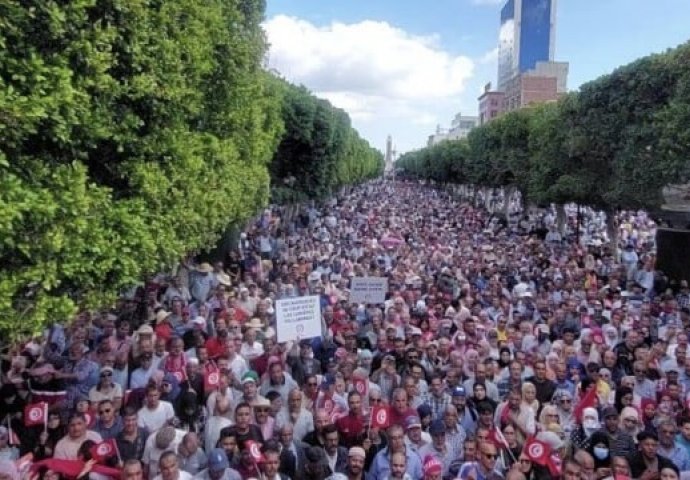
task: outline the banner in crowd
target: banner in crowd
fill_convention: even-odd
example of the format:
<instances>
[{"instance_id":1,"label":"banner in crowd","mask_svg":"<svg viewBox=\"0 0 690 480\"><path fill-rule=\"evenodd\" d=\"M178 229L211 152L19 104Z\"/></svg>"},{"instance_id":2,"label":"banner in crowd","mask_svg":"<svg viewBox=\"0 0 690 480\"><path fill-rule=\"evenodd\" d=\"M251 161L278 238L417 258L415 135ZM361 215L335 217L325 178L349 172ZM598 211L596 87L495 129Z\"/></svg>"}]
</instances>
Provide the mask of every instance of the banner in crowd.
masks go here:
<instances>
[{"instance_id":1,"label":"banner in crowd","mask_svg":"<svg viewBox=\"0 0 690 480\"><path fill-rule=\"evenodd\" d=\"M295 341L322 336L322 325L320 299L319 296L305 296L278 300L276 303L276 324L277 342Z\"/></svg>"},{"instance_id":2,"label":"banner in crowd","mask_svg":"<svg viewBox=\"0 0 690 480\"><path fill-rule=\"evenodd\" d=\"M376 304L380 304L385 302L385 297L388 290L388 279L384 277L353 277L351 280L349 301L353 303Z\"/></svg>"}]
</instances>

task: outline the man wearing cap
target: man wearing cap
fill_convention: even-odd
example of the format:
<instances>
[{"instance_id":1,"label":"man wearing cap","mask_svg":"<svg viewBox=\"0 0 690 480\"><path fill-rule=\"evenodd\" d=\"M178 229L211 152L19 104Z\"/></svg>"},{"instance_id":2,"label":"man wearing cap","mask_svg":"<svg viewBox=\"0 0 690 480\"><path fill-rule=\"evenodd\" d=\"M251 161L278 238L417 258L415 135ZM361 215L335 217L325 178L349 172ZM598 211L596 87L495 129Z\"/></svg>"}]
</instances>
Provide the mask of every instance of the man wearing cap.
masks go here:
<instances>
[{"instance_id":1,"label":"man wearing cap","mask_svg":"<svg viewBox=\"0 0 690 480\"><path fill-rule=\"evenodd\" d=\"M627 457L634 454L635 450L635 443L633 438L627 433L620 430L619 425L619 412L613 407L608 407L603 411L604 427L602 430L608 436L611 454L612 457L617 456Z\"/></svg>"},{"instance_id":2,"label":"man wearing cap","mask_svg":"<svg viewBox=\"0 0 690 480\"><path fill-rule=\"evenodd\" d=\"M259 379L258 375L255 371L251 370L243 375L240 380L243 392L242 396L235 400L233 407L236 408L237 405L241 403L247 403L253 407L258 402L266 398L258 394L258 383Z\"/></svg>"},{"instance_id":3,"label":"man wearing cap","mask_svg":"<svg viewBox=\"0 0 690 480\"><path fill-rule=\"evenodd\" d=\"M432 440L432 442L420 449L419 454L420 458L426 458L430 456L437 458L443 465L443 475L447 475L451 462L460 456L459 452L454 451L448 440L447 433L447 427L444 420L439 419L433 421L429 429Z\"/></svg>"},{"instance_id":4,"label":"man wearing cap","mask_svg":"<svg viewBox=\"0 0 690 480\"><path fill-rule=\"evenodd\" d=\"M348 480L364 480L365 476L364 469L366 454L365 450L359 446L349 448L347 466L345 472Z\"/></svg>"},{"instance_id":5,"label":"man wearing cap","mask_svg":"<svg viewBox=\"0 0 690 480\"><path fill-rule=\"evenodd\" d=\"M420 418L415 415L410 415L405 420L405 446L412 451L419 453L421 448L431 443L431 437L427 432L423 432Z\"/></svg>"},{"instance_id":6,"label":"man wearing cap","mask_svg":"<svg viewBox=\"0 0 690 480\"><path fill-rule=\"evenodd\" d=\"M443 465L435 456L430 455L424 458L423 468L424 480L441 480L443 472Z\"/></svg>"},{"instance_id":7,"label":"man wearing cap","mask_svg":"<svg viewBox=\"0 0 690 480\"><path fill-rule=\"evenodd\" d=\"M204 303L210 296L213 290L218 284L216 276L212 274L214 268L208 263L201 263L192 273L190 271L189 288L192 298L201 303Z\"/></svg>"},{"instance_id":8,"label":"man wearing cap","mask_svg":"<svg viewBox=\"0 0 690 480\"><path fill-rule=\"evenodd\" d=\"M466 392L465 388L461 386L457 386L451 390L451 403L456 409L458 417L458 426L464 430L467 434L471 434L475 431L477 419L474 411L467 406L466 399Z\"/></svg>"},{"instance_id":9,"label":"man wearing cap","mask_svg":"<svg viewBox=\"0 0 690 480\"><path fill-rule=\"evenodd\" d=\"M240 473L230 467L226 452L221 448L215 448L208 453L207 469L201 471L193 478L196 480L241 480Z\"/></svg>"}]
</instances>

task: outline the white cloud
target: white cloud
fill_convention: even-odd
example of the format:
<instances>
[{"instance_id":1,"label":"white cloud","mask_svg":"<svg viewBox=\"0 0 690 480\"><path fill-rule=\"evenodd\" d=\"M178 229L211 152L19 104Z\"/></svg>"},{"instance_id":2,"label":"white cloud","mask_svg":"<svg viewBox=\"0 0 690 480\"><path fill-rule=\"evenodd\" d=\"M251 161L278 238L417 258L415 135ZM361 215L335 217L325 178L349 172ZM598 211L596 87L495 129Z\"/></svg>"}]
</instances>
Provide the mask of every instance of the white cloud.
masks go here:
<instances>
[{"instance_id":1,"label":"white cloud","mask_svg":"<svg viewBox=\"0 0 690 480\"><path fill-rule=\"evenodd\" d=\"M500 48L496 47L483 55L479 60L479 63L484 64L489 64L494 63L498 60L499 49Z\"/></svg>"},{"instance_id":2,"label":"white cloud","mask_svg":"<svg viewBox=\"0 0 690 480\"><path fill-rule=\"evenodd\" d=\"M358 127L394 119L399 123L425 125L435 122L439 106L455 105L454 110L459 110L459 99L474 71L474 62L466 56L451 54L443 49L438 35L420 36L411 34L384 22L368 20L351 24L336 22L320 27L302 19L278 14L264 23L270 45L268 64L291 82L303 84L318 95L329 100L335 105L348 111ZM382 144L385 139L369 138L365 127L362 132L375 145ZM441 122L450 122L451 117ZM424 137L430 132L422 132Z\"/></svg>"}]
</instances>

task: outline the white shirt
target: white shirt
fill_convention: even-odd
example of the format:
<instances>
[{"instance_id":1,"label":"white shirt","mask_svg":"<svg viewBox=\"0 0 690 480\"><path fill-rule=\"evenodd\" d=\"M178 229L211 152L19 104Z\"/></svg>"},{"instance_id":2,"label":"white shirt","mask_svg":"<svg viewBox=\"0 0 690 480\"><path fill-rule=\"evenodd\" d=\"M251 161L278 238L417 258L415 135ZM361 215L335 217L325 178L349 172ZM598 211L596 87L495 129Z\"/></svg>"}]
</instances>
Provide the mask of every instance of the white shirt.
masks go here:
<instances>
[{"instance_id":1,"label":"white shirt","mask_svg":"<svg viewBox=\"0 0 690 480\"><path fill-rule=\"evenodd\" d=\"M187 432L177 429L175 431L175 437L167 448L163 450L156 447L156 438L157 432L151 433L148 437L146 441L143 455L141 460L143 464L148 466L149 470L149 478L160 478L159 462L161 455L167 451L177 452L179 446ZM189 477L180 477L180 480L191 480L193 477L185 471ZM184 472L180 468L180 473Z\"/></svg>"},{"instance_id":2,"label":"white shirt","mask_svg":"<svg viewBox=\"0 0 690 480\"><path fill-rule=\"evenodd\" d=\"M156 409L152 410L145 406L140 409L138 413L138 426L141 428L145 428L150 432L155 432L167 424L172 419L175 417L173 405L166 401L160 401L158 406Z\"/></svg>"},{"instance_id":3,"label":"white shirt","mask_svg":"<svg viewBox=\"0 0 690 480\"><path fill-rule=\"evenodd\" d=\"M178 475L177 480L193 480L194 478L191 474L185 471L181 470L179 470L179 474ZM159 474L154 477L154 480L162 480L162 475Z\"/></svg>"}]
</instances>

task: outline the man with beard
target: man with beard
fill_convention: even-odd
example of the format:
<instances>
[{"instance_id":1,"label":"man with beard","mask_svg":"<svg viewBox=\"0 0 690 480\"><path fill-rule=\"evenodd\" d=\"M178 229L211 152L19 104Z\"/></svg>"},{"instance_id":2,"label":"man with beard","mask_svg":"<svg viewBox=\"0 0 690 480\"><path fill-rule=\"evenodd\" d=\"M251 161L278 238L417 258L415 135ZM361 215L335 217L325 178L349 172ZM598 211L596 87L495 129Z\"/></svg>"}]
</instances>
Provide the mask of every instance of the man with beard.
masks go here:
<instances>
[{"instance_id":1,"label":"man with beard","mask_svg":"<svg viewBox=\"0 0 690 480\"><path fill-rule=\"evenodd\" d=\"M364 467L366 454L364 448L357 446L349 448L347 466L345 474L346 474L348 480L364 480L365 477L364 472Z\"/></svg>"}]
</instances>

